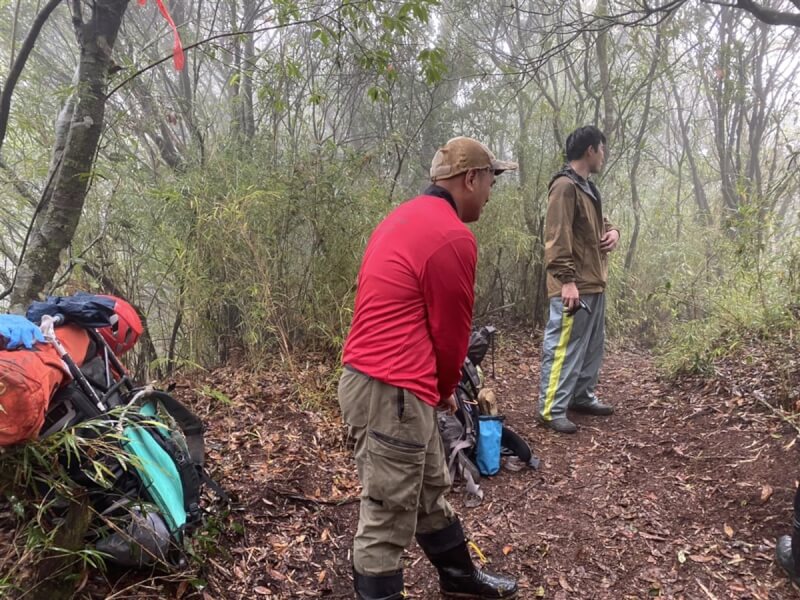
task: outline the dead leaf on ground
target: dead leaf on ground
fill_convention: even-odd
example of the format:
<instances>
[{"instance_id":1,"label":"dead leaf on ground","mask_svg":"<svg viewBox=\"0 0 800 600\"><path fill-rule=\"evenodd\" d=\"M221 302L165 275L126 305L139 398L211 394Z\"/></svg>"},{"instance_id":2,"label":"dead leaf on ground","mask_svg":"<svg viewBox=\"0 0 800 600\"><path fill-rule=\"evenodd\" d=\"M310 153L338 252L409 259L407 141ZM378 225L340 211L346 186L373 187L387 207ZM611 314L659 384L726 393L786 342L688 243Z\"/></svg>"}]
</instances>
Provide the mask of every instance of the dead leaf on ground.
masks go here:
<instances>
[{"instance_id":1,"label":"dead leaf on ground","mask_svg":"<svg viewBox=\"0 0 800 600\"><path fill-rule=\"evenodd\" d=\"M774 490L769 484L765 484L762 488L761 493L761 497L760 495L761 502L767 502L772 495Z\"/></svg>"},{"instance_id":2,"label":"dead leaf on ground","mask_svg":"<svg viewBox=\"0 0 800 600\"><path fill-rule=\"evenodd\" d=\"M703 555L689 555L689 559L695 562L700 563L706 563L715 560L715 556Z\"/></svg>"}]
</instances>

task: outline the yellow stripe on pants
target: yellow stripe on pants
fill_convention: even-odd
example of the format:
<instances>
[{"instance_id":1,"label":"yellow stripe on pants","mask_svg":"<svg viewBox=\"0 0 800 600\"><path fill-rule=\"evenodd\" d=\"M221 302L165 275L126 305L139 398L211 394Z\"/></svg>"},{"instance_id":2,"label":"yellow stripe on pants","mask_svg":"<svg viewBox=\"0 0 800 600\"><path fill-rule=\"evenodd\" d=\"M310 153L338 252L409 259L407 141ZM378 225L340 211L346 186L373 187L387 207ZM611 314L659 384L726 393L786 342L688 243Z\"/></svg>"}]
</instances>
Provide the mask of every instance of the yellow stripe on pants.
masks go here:
<instances>
[{"instance_id":1,"label":"yellow stripe on pants","mask_svg":"<svg viewBox=\"0 0 800 600\"><path fill-rule=\"evenodd\" d=\"M557 389L561 371L563 366L570 337L572 326L574 321L574 317L563 315L562 320L562 329L558 344L555 350L553 365L552 364L545 400L545 405L542 414L542 418L547 421L551 420L551 411Z\"/></svg>"}]
</instances>

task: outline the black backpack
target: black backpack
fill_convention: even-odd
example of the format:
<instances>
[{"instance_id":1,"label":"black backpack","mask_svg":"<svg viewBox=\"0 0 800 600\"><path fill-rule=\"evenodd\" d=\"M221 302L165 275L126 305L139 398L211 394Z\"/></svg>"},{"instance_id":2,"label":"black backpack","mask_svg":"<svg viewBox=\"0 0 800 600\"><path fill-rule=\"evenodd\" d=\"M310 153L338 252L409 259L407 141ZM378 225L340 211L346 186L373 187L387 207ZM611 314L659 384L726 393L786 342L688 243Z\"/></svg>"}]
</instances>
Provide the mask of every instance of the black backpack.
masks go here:
<instances>
[{"instance_id":1,"label":"black backpack","mask_svg":"<svg viewBox=\"0 0 800 600\"><path fill-rule=\"evenodd\" d=\"M479 407L478 398L483 387L483 376L480 366L490 349L492 350L492 364L494 360L494 340L497 330L490 325L474 330L471 334L466 358L462 367L462 376L456 389L457 410L454 415L438 412L438 424L443 441L449 470L453 481L460 481L464 484L466 497L465 502L466 506L477 506L482 501L483 493L479 484L481 474L476 461L477 441L479 437L481 411ZM501 441L501 453L506 456L515 456L523 464L535 469L539 467L539 459L534 456L528 444L515 432L503 423Z\"/></svg>"}]
</instances>

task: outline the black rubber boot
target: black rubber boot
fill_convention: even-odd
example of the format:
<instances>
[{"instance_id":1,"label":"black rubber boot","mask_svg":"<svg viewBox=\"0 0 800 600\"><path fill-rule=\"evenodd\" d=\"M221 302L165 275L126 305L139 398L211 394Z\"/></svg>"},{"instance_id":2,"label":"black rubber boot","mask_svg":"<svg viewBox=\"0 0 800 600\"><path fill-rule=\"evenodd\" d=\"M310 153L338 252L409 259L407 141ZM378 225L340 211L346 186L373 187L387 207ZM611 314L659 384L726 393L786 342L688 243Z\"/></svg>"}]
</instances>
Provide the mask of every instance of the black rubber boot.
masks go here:
<instances>
[{"instance_id":1,"label":"black rubber boot","mask_svg":"<svg viewBox=\"0 0 800 600\"><path fill-rule=\"evenodd\" d=\"M787 573L794 583L800 585L800 487L795 494L794 505L793 534L780 537L777 541L776 546L776 559L778 563Z\"/></svg>"},{"instance_id":2,"label":"black rubber boot","mask_svg":"<svg viewBox=\"0 0 800 600\"><path fill-rule=\"evenodd\" d=\"M483 570L479 570L474 567L460 522L456 520L444 529L427 534L417 534L416 539L430 561L438 569L441 593L448 598L475 599L483 600L516 598L518 589L516 580L510 577L493 574Z\"/></svg>"},{"instance_id":3,"label":"black rubber boot","mask_svg":"<svg viewBox=\"0 0 800 600\"><path fill-rule=\"evenodd\" d=\"M800 580L792 550L792 536L784 535L777 540L776 547L776 560L779 564L794 582L800 584Z\"/></svg>"},{"instance_id":4,"label":"black rubber boot","mask_svg":"<svg viewBox=\"0 0 800 600\"><path fill-rule=\"evenodd\" d=\"M778 542L775 545L775 559L781 567L789 576L794 583L800 585L800 488L798 488L794 495L794 519L792 535L785 535L778 538Z\"/></svg>"},{"instance_id":5,"label":"black rubber boot","mask_svg":"<svg viewBox=\"0 0 800 600\"><path fill-rule=\"evenodd\" d=\"M354 586L357 600L401 600L405 597L402 571L374 576L360 574L353 568Z\"/></svg>"}]
</instances>

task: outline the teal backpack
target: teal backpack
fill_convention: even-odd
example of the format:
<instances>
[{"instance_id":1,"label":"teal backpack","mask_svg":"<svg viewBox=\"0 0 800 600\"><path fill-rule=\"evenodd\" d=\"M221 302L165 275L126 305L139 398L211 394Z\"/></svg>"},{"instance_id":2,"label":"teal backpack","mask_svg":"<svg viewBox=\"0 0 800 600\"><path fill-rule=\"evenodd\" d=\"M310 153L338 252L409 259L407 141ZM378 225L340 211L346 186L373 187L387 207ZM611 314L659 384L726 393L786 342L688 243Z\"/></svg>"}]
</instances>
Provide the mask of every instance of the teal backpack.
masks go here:
<instances>
[{"instance_id":1,"label":"teal backpack","mask_svg":"<svg viewBox=\"0 0 800 600\"><path fill-rule=\"evenodd\" d=\"M70 478L88 491L91 505L96 515L87 537L87 544L102 552L109 561L127 567L142 567L158 563L179 566L185 563L187 539L205 520L200 498L206 486L227 502L228 496L209 476L204 467L203 423L194 413L167 392L149 387L137 387L100 335L92 329L87 329L93 344L79 369L69 356L64 357L74 380L55 394L48 409L40 438L71 428L76 435L89 440L93 455L64 455L61 461Z\"/></svg>"}]
</instances>

